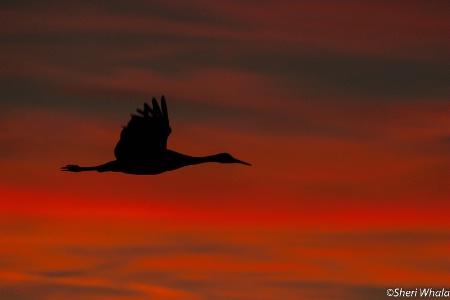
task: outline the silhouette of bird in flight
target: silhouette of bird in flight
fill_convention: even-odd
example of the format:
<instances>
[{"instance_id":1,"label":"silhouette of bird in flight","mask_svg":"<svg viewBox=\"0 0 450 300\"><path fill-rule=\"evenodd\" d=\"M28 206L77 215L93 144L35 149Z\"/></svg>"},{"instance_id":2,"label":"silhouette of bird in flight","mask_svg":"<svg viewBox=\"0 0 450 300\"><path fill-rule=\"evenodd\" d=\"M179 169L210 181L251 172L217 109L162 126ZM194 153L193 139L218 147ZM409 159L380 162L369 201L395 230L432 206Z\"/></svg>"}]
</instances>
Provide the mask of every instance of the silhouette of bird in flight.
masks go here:
<instances>
[{"instance_id":1,"label":"silhouette of bird in flight","mask_svg":"<svg viewBox=\"0 0 450 300\"><path fill-rule=\"evenodd\" d=\"M171 132L168 115L167 104L163 95L161 98L161 109L155 97L152 100L153 109L145 102L143 110L137 108L138 115L132 114L129 123L123 129L120 135L120 139L117 144L114 150L116 160L98 166L82 167L75 165L68 165L60 169L63 171L78 172L87 171L93 171L104 172L109 171L140 175L154 175L192 165L210 162L227 163L237 163L251 166L249 163L237 159L226 153L221 153L213 155L201 157L189 156L167 149L167 140Z\"/></svg>"}]
</instances>

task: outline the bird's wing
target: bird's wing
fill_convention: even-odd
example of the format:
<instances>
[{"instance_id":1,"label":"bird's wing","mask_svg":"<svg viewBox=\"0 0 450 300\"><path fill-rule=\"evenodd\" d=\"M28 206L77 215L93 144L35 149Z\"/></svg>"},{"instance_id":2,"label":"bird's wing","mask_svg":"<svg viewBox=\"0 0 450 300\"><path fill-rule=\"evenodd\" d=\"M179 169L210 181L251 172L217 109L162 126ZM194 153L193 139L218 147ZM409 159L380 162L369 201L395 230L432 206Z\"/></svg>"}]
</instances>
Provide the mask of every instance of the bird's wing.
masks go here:
<instances>
[{"instance_id":1,"label":"bird's wing","mask_svg":"<svg viewBox=\"0 0 450 300\"><path fill-rule=\"evenodd\" d=\"M142 160L149 157L153 154L167 149L167 139L171 132L169 124L168 114L166 102L163 95L161 98L161 109L155 97L152 100L152 109L148 104L144 103L144 110L137 109L138 115L131 115L131 119L127 125L123 129L121 133L120 138L114 150L115 157L119 160Z\"/></svg>"}]
</instances>

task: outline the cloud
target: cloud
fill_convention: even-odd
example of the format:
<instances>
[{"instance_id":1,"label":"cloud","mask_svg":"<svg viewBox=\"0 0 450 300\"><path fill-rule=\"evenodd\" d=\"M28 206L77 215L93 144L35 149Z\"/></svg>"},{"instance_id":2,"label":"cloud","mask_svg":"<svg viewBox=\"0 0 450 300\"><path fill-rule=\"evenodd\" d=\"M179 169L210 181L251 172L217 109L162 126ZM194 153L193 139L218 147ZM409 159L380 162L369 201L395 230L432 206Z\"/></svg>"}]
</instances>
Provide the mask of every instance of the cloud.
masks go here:
<instances>
[{"instance_id":1,"label":"cloud","mask_svg":"<svg viewBox=\"0 0 450 300\"><path fill-rule=\"evenodd\" d=\"M62 284L43 284L39 285L28 284L25 289L22 285L19 287L11 287L3 289L2 293L4 292L8 295L14 295L16 299L20 298L37 299L43 297L49 297L61 295L68 295L80 297L102 297L115 296L130 297L143 295L137 291L125 289L109 287L103 287L77 286Z\"/></svg>"},{"instance_id":2,"label":"cloud","mask_svg":"<svg viewBox=\"0 0 450 300\"><path fill-rule=\"evenodd\" d=\"M373 2L335 1L263 1L253 2L105 1L73 2L47 1L2 1L0 5L2 54L0 58L0 126L0 165L2 219L1 276L8 280L0 294L16 298L70 297L111 298L114 294L124 298L189 299L291 299L301 293L310 298L385 298L385 286L400 279L406 284L437 283L448 277L447 252L449 158L448 79L448 1ZM112 152L121 128L137 106L162 93L167 96L173 129L169 146L188 154L201 155L225 151L254 164L249 169L210 165L188 168L154 177L139 177L120 174L62 174L58 168L65 163L98 164L114 158Z\"/></svg>"},{"instance_id":3,"label":"cloud","mask_svg":"<svg viewBox=\"0 0 450 300\"><path fill-rule=\"evenodd\" d=\"M171 1L153 1L149 2L133 1L124 4L117 1L102 1L80 2L75 5L50 1L46 1L37 6L32 3L23 3L19 6L12 3L3 4L6 24L3 30L8 32L26 29L30 31L48 30L52 33L71 30L96 32L109 31L139 34L150 32L158 32L175 36L213 37L231 40L270 40L280 42L299 42L325 48L332 48L354 52L379 53L392 53L400 54L406 50L422 57L432 53L425 50L449 46L444 39L447 20L442 12L447 5L444 1L425 4L419 1L412 2L407 6L386 1L374 3L355 3L347 1L320 3L309 1L296 2L284 1L266 1L257 3L217 2L213 3L202 1L187 4ZM413 49L410 45L422 41L418 49ZM49 17L42 18L43 13ZM440 54L446 53L442 48Z\"/></svg>"},{"instance_id":4,"label":"cloud","mask_svg":"<svg viewBox=\"0 0 450 300\"><path fill-rule=\"evenodd\" d=\"M28 280L7 284L3 284L0 287L0 299L50 299L54 297L59 298L66 298L71 297L87 299L106 299L119 296L124 297L135 297L146 296L146 294L138 290L122 287L82 284L73 284L55 280L51 281L43 280L42 281L38 280Z\"/></svg>"},{"instance_id":5,"label":"cloud","mask_svg":"<svg viewBox=\"0 0 450 300\"><path fill-rule=\"evenodd\" d=\"M438 222L440 207L419 210L401 205L388 204L384 209L367 207L357 203L344 207L303 208L292 211L298 223L268 225L277 210L271 210L264 218L263 225L242 222L222 224L216 220L222 217L218 214L212 214L214 222L210 220L207 227L194 221L180 221L179 215L173 214L165 222L156 218L124 218L122 214L90 218L85 215L56 214L52 216L40 214L30 217L20 212L2 219L0 230L3 238L1 284L4 294L31 299L40 299L40 293L62 298L72 294L90 298L107 298L116 295L126 298L144 298L150 295L157 299L174 298L191 299L202 298L223 299L256 297L260 299L291 298L299 293L326 300L331 294L338 298L357 299L364 293L375 297L395 281L397 285L414 286L433 284L445 284L449 262L445 248L450 235L446 227ZM114 201L103 204L104 210L117 205ZM68 206L61 212L74 210L77 206ZM43 199L38 205L45 207L49 204ZM234 207L232 212L246 214ZM423 217L429 218L425 224L420 223ZM85 205L93 205L90 200Z\"/></svg>"},{"instance_id":6,"label":"cloud","mask_svg":"<svg viewBox=\"0 0 450 300\"><path fill-rule=\"evenodd\" d=\"M107 78L122 73L127 76L130 70L156 76L142 76L147 85L158 86L158 78L167 77L174 82L174 86L161 85L167 89L186 92L197 91L209 86L211 80L217 76L216 93L236 90L236 83L228 82L224 77L239 79L244 73L267 78L261 86L264 94L271 90L279 91L288 87L295 98L301 98L305 93L320 98L350 98L354 97L395 99L399 97L417 98L448 95L448 59L438 51L449 47L442 29L446 27L438 6L424 5L416 1L406 7L393 3L385 2L375 4L338 2L325 5L311 2L266 2L260 5L230 3L202 4L183 7L170 2L132 3L125 6L117 2L105 4L102 0L90 4L82 3L76 6L49 2L38 7L8 5L3 11L6 26L3 34L7 42L4 55L10 69L18 69L23 75L33 71L56 71L50 84L63 84L78 87L83 78L99 74ZM118 78L122 86L127 84L127 93L143 91L122 76ZM202 75L209 70L220 70L205 79ZM190 90L182 85L183 80L194 84ZM216 94L210 93L212 99Z\"/></svg>"},{"instance_id":7,"label":"cloud","mask_svg":"<svg viewBox=\"0 0 450 300\"><path fill-rule=\"evenodd\" d=\"M311 299L324 299L343 298L351 300L354 299L386 299L386 287L384 286L358 285L358 284L353 285L340 282L330 282L310 281L304 280L306 281L280 281L268 282L267 284L278 290L286 296L284 297L297 297Z\"/></svg>"}]
</instances>

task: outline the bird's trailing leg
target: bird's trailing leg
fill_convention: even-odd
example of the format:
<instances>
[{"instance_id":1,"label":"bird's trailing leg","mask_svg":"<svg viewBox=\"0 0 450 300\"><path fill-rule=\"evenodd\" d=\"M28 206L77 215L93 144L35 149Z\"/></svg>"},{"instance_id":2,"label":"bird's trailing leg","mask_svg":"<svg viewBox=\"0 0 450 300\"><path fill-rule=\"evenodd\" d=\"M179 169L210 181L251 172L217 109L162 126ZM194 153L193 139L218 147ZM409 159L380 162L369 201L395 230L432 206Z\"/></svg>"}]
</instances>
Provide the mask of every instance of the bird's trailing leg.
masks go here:
<instances>
[{"instance_id":1,"label":"bird's trailing leg","mask_svg":"<svg viewBox=\"0 0 450 300\"><path fill-rule=\"evenodd\" d=\"M100 172L111 171L117 171L117 161L111 161L104 164L96 166L82 167L81 167L77 165L65 165L67 166L61 168L61 171L75 172L90 171L96 171Z\"/></svg>"},{"instance_id":2,"label":"bird's trailing leg","mask_svg":"<svg viewBox=\"0 0 450 300\"><path fill-rule=\"evenodd\" d=\"M68 165L66 166L61 168L61 171L77 172L88 171L98 171L98 166L92 167L81 167L77 165Z\"/></svg>"}]
</instances>

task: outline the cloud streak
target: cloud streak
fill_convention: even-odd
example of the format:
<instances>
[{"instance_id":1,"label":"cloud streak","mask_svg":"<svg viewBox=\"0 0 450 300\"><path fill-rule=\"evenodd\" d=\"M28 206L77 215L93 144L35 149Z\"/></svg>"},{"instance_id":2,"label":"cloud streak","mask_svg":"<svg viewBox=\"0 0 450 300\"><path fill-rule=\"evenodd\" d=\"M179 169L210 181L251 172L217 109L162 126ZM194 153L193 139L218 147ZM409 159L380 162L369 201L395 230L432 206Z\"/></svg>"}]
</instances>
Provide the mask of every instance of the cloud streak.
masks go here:
<instances>
[{"instance_id":1,"label":"cloud streak","mask_svg":"<svg viewBox=\"0 0 450 300\"><path fill-rule=\"evenodd\" d=\"M13 219L2 219L1 227L4 244L1 255L10 262L3 266L0 274L2 295L46 299L50 296L66 297L70 295L79 295L88 299L118 296L128 299L144 299L150 296L160 299L191 299L212 298L216 299L256 297L262 299L272 299L276 296L291 297L302 295L319 299L344 296L350 299L359 299L363 295L384 296L385 290L393 284L409 287L445 284L449 261L445 250L450 232L446 230L408 230L376 229L362 231L353 227L316 230L308 224L301 227L278 229L261 229L241 225L239 232L227 227L213 226L206 230L202 227L186 226L181 229L146 220L139 221L135 219L119 222L113 218L108 218L99 223L94 219L38 218L18 223ZM4 229L21 225L22 230L13 233Z\"/></svg>"},{"instance_id":2,"label":"cloud streak","mask_svg":"<svg viewBox=\"0 0 450 300\"><path fill-rule=\"evenodd\" d=\"M0 236L0 297L40 299L58 298L109 299L114 296L126 299L280 299L381 298L393 283L411 286L445 284L442 278L448 278L449 192L449 78L448 1L369 2L339 1L262 1L254 2L206 1L79 1L75 3L45 0L38 3L31 1L3 1L0 5L0 127ZM118 174L62 174L58 169L67 163L98 164L113 159L113 149L122 127L136 107L162 93L167 96L172 129L168 147L187 154L202 155L227 151L253 164L250 169L213 164L183 169L153 177Z\"/></svg>"}]
</instances>

